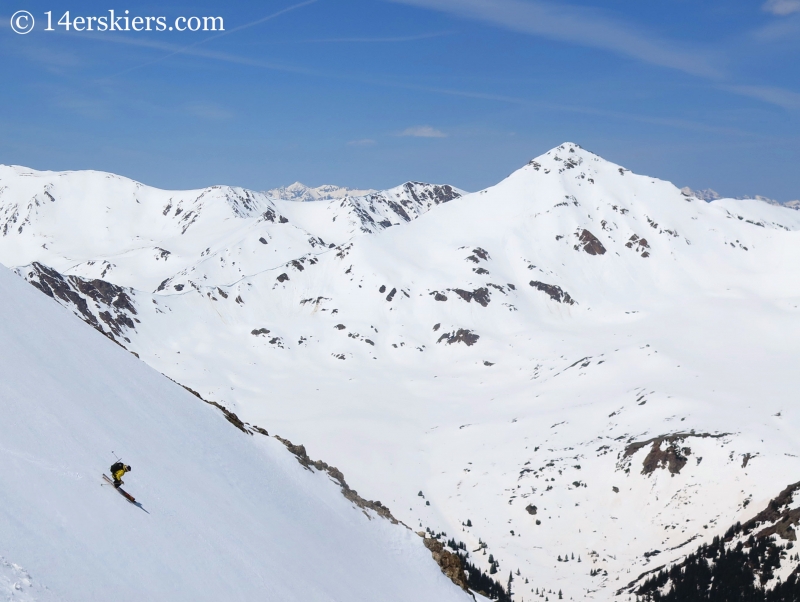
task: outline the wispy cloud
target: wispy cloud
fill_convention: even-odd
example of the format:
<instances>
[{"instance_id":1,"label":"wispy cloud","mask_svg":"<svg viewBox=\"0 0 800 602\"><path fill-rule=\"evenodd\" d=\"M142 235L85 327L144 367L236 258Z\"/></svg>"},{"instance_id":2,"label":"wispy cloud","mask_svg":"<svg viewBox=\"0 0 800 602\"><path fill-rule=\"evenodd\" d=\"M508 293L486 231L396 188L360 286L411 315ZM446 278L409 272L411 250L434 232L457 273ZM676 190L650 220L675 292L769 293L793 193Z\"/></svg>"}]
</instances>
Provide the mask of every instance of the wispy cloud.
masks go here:
<instances>
[{"instance_id":1,"label":"wispy cloud","mask_svg":"<svg viewBox=\"0 0 800 602\"><path fill-rule=\"evenodd\" d=\"M433 138L442 138L447 137L447 134L428 125L421 125L419 126L414 126L407 128L398 134L399 136L410 137Z\"/></svg>"},{"instance_id":2,"label":"wispy cloud","mask_svg":"<svg viewBox=\"0 0 800 602\"><path fill-rule=\"evenodd\" d=\"M760 137L752 132L726 127L716 127L706 123L680 119L663 118L604 110L586 106L557 104L498 94L423 85L410 82L400 82L377 78L359 77L340 74L329 71L319 71L302 67L259 60L237 55L200 48L190 48L183 53L188 55L241 65L326 79L333 79L389 88L411 90L443 95L461 97L492 102L498 102L551 111L591 115L663 126L686 131L711 132L746 137ZM174 49L174 45L143 39L95 36L94 39L117 43L169 50ZM412 131L417 128L408 128L399 136L413 136ZM417 126L435 131L431 126ZM723 88L731 92L742 93L729 88ZM447 136L442 131L438 133Z\"/></svg>"},{"instance_id":3,"label":"wispy cloud","mask_svg":"<svg viewBox=\"0 0 800 602\"><path fill-rule=\"evenodd\" d=\"M358 140L354 140L347 143L348 146L363 147L367 147L374 146L378 143L372 139L360 139Z\"/></svg>"},{"instance_id":4,"label":"wispy cloud","mask_svg":"<svg viewBox=\"0 0 800 602\"><path fill-rule=\"evenodd\" d=\"M794 13L800 12L800 0L768 0L762 7L764 11L780 16L785 16Z\"/></svg>"},{"instance_id":5,"label":"wispy cloud","mask_svg":"<svg viewBox=\"0 0 800 602\"><path fill-rule=\"evenodd\" d=\"M767 43L779 41L788 38L794 39L800 31L800 15L781 19L775 19L756 29L749 36L760 42L767 42Z\"/></svg>"},{"instance_id":6,"label":"wispy cloud","mask_svg":"<svg viewBox=\"0 0 800 602\"><path fill-rule=\"evenodd\" d=\"M263 23L276 18L284 14L309 5L316 3L318 0L306 0L300 3L292 5L259 19L209 37L186 46L176 48L170 53L148 62L129 68L114 75L115 76L119 75L160 62L166 59L179 54L198 54L195 52L191 52L195 47L208 42Z\"/></svg>"},{"instance_id":7,"label":"wispy cloud","mask_svg":"<svg viewBox=\"0 0 800 602\"><path fill-rule=\"evenodd\" d=\"M608 17L606 13L592 8L539 1L503 0L390 0L396 2L436 10L461 17L485 22L514 31L611 51L637 60L699 76L714 78L722 76L711 57L699 49L688 49L685 42L662 39L638 26Z\"/></svg>"},{"instance_id":8,"label":"wispy cloud","mask_svg":"<svg viewBox=\"0 0 800 602\"><path fill-rule=\"evenodd\" d=\"M757 86L731 85L722 88L735 93L757 99L790 110L795 110L800 109L800 93L791 91L776 87L764 86Z\"/></svg>"}]
</instances>

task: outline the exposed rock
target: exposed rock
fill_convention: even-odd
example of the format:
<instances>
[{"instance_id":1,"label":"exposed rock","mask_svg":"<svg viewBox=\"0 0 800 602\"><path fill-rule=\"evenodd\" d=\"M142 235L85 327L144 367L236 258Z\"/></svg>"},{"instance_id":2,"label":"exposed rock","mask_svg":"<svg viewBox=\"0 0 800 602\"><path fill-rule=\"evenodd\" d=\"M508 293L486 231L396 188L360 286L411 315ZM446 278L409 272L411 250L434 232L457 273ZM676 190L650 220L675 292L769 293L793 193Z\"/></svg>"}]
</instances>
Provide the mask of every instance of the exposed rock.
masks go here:
<instances>
[{"instance_id":1,"label":"exposed rock","mask_svg":"<svg viewBox=\"0 0 800 602\"><path fill-rule=\"evenodd\" d=\"M483 307L487 307L491 299L490 293L487 287L482 287L471 291L467 291L460 289L448 289L451 290L458 295L464 300L468 302L474 300Z\"/></svg>"},{"instance_id":2,"label":"exposed rock","mask_svg":"<svg viewBox=\"0 0 800 602\"><path fill-rule=\"evenodd\" d=\"M462 342L468 346L470 346L476 343L480 337L471 331L466 329L459 329L454 333L444 333L437 341L437 343L444 341L448 344L452 344Z\"/></svg>"},{"instance_id":3,"label":"exposed rock","mask_svg":"<svg viewBox=\"0 0 800 602\"><path fill-rule=\"evenodd\" d=\"M530 281L530 286L549 295L551 299L560 303L572 305L576 303L567 292L563 291L558 285L552 285L537 281Z\"/></svg>"},{"instance_id":4,"label":"exposed rock","mask_svg":"<svg viewBox=\"0 0 800 602\"><path fill-rule=\"evenodd\" d=\"M645 238L641 238L637 235L633 234L625 245L628 248L632 248L636 245L635 251L645 258L650 256L650 248L649 244Z\"/></svg>"},{"instance_id":5,"label":"exposed rock","mask_svg":"<svg viewBox=\"0 0 800 602\"><path fill-rule=\"evenodd\" d=\"M21 268L17 270L28 282L50 297L55 299L70 309L86 322L105 335L115 341L119 338L129 342L124 333L127 329L134 330L137 312L130 296L130 290L98 279L89 280L74 276L64 276L55 270L35 261L28 269Z\"/></svg>"},{"instance_id":6,"label":"exposed rock","mask_svg":"<svg viewBox=\"0 0 800 602\"><path fill-rule=\"evenodd\" d=\"M693 433L677 433L669 435L664 435L639 442L630 443L624 450L623 459L628 458L647 445L651 445L651 449L643 461L642 474L649 475L657 468L667 468L671 474L678 474L687 462L687 458L691 453L691 449L687 447L679 447L678 444L689 438L720 438L728 435L728 433L716 434L703 433L699 434ZM666 448L662 449L662 444L666 444Z\"/></svg>"},{"instance_id":7,"label":"exposed rock","mask_svg":"<svg viewBox=\"0 0 800 602\"><path fill-rule=\"evenodd\" d=\"M295 455L299 463L307 469L310 470L314 469L326 472L341 488L342 493L344 497L352 502L357 506L365 510L368 509L373 511L380 516L390 521L394 524L402 524L408 528L408 526L394 518L389 509L379 501L370 501L363 498L354 490L348 486L341 471L334 467L322 461L310 459L303 445L295 445L290 441L279 436L275 435L274 437L283 443L291 453ZM365 512L366 517L371 518L369 514Z\"/></svg>"},{"instance_id":8,"label":"exposed rock","mask_svg":"<svg viewBox=\"0 0 800 602\"><path fill-rule=\"evenodd\" d=\"M178 384L202 401L219 409L230 423L243 432L252 436L253 431L266 435L268 435L267 431L258 427L251 427L240 420L236 414L232 412L222 405L216 402L204 399L198 392L185 385L179 383L175 383Z\"/></svg>"},{"instance_id":9,"label":"exposed rock","mask_svg":"<svg viewBox=\"0 0 800 602\"><path fill-rule=\"evenodd\" d=\"M467 578L464 572L461 560L457 555L445 549L444 545L436 539L425 537L423 541L426 548L431 551L432 556L441 569L443 574L449 578L452 582L466 591L468 591L467 582Z\"/></svg>"},{"instance_id":10,"label":"exposed rock","mask_svg":"<svg viewBox=\"0 0 800 602\"><path fill-rule=\"evenodd\" d=\"M794 495L800 488L800 481L788 486L775 498L768 503L767 507L741 526L741 530L746 534L763 524L770 524L755 534L757 538L764 538L776 534L784 540L793 541L797 540L796 532L794 528L800 521L800 508L791 508L787 507L794 501Z\"/></svg>"},{"instance_id":11,"label":"exposed rock","mask_svg":"<svg viewBox=\"0 0 800 602\"><path fill-rule=\"evenodd\" d=\"M606 253L606 249L597 237L584 228L580 233L575 233L579 240L579 243L574 246L574 250L582 250L591 255L601 255Z\"/></svg>"}]
</instances>

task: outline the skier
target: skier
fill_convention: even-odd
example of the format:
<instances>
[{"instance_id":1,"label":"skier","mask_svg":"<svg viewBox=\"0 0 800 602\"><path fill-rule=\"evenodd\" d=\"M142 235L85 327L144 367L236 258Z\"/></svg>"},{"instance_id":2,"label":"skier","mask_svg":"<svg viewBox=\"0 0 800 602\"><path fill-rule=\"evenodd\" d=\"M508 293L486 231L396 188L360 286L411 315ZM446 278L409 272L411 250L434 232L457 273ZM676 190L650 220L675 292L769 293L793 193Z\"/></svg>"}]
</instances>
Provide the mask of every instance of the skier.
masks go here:
<instances>
[{"instance_id":1,"label":"skier","mask_svg":"<svg viewBox=\"0 0 800 602\"><path fill-rule=\"evenodd\" d=\"M130 472L132 470L130 466L126 465L121 462L115 462L110 468L111 473L114 480L113 484L115 488L119 488L124 482L120 479L126 472Z\"/></svg>"}]
</instances>

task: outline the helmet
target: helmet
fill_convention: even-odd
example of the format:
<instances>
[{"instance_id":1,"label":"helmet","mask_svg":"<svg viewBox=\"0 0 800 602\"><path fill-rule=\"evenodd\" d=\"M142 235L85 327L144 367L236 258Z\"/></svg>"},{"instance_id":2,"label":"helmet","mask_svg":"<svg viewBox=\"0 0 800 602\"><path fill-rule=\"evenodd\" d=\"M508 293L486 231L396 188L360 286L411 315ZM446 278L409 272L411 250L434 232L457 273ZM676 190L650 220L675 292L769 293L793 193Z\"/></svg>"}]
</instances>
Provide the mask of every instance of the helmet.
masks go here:
<instances>
[{"instance_id":1,"label":"helmet","mask_svg":"<svg viewBox=\"0 0 800 602\"><path fill-rule=\"evenodd\" d=\"M127 472L130 472L132 470L131 466L127 465L126 464L125 468Z\"/></svg>"}]
</instances>

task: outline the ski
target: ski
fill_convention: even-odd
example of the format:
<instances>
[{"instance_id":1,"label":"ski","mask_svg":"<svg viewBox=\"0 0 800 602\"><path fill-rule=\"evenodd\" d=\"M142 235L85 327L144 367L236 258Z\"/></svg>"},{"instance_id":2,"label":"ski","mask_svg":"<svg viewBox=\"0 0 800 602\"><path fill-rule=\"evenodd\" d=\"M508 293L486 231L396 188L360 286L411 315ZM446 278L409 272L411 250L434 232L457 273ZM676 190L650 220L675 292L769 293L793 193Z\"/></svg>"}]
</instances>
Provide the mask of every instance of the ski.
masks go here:
<instances>
[{"instance_id":1,"label":"ski","mask_svg":"<svg viewBox=\"0 0 800 602\"><path fill-rule=\"evenodd\" d=\"M134 497L119 487L114 488L124 497L130 502L136 504L136 501ZM113 482L107 475L103 474L103 479L109 484L113 486Z\"/></svg>"}]
</instances>

